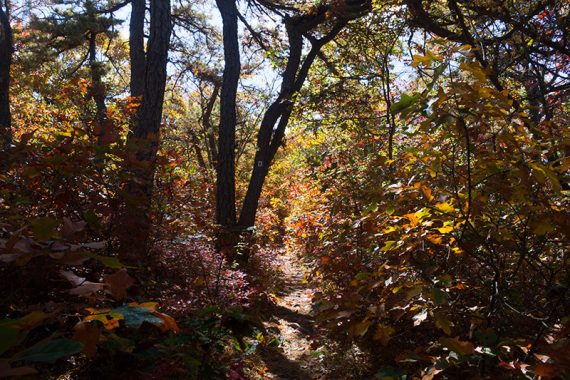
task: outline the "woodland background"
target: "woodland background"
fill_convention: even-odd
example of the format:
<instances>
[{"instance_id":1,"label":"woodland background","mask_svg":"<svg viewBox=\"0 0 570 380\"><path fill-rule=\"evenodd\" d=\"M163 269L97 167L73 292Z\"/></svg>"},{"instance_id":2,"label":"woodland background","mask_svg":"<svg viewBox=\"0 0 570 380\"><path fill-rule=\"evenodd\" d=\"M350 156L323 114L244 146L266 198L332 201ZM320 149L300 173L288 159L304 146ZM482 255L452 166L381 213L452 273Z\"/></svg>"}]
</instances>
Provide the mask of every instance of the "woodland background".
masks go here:
<instances>
[{"instance_id":1,"label":"woodland background","mask_svg":"<svg viewBox=\"0 0 570 380\"><path fill-rule=\"evenodd\" d=\"M570 257L570 130L570 5L565 0L372 0L192 0L2 0L0 14L0 377L48 378L237 379L263 378L256 352L280 344L279 336L263 328L266 307L275 301L283 279L274 262L283 252L301 257L306 281L313 287L312 308L320 333L313 350L330 368L327 379L570 378Z\"/></svg>"}]
</instances>

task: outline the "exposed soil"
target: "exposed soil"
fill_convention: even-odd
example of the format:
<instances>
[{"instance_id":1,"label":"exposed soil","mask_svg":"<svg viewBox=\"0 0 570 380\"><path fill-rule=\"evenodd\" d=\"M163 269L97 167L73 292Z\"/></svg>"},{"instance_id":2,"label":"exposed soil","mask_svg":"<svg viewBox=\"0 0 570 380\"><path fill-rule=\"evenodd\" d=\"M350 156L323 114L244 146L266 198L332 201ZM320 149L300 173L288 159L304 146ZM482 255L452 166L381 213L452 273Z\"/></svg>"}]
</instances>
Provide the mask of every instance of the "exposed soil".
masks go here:
<instances>
[{"instance_id":1,"label":"exposed soil","mask_svg":"<svg viewBox=\"0 0 570 380\"><path fill-rule=\"evenodd\" d=\"M312 316L312 297L313 291L310 286L305 280L305 271L300 260L292 254L283 252L276 256L275 264L283 274L283 287L275 296L275 304L269 307L268 314L264 323L266 330L279 337L282 343L279 347L265 347L260 350L260 354L265 370L260 372L259 379L269 379L292 380L325 379L324 370L312 347L312 342L319 335Z\"/></svg>"}]
</instances>

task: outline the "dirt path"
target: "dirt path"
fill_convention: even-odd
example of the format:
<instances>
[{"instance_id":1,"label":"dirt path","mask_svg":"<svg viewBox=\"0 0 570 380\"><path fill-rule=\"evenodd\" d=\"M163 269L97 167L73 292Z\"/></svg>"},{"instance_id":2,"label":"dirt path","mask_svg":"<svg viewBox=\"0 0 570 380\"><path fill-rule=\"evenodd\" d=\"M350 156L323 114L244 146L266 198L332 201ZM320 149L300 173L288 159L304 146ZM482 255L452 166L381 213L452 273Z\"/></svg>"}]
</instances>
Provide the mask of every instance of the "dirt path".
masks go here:
<instances>
[{"instance_id":1,"label":"dirt path","mask_svg":"<svg viewBox=\"0 0 570 380\"><path fill-rule=\"evenodd\" d=\"M265 379L296 380L324 379L323 372L318 358L310 347L317 333L311 313L313 291L304 279L304 271L303 266L299 259L292 254L283 253L276 258L276 263L283 274L284 287L277 295L275 304L270 311L273 316L270 320L264 323L267 330L280 337L283 343L280 347L268 347L261 350L261 357L267 370L260 378Z\"/></svg>"}]
</instances>

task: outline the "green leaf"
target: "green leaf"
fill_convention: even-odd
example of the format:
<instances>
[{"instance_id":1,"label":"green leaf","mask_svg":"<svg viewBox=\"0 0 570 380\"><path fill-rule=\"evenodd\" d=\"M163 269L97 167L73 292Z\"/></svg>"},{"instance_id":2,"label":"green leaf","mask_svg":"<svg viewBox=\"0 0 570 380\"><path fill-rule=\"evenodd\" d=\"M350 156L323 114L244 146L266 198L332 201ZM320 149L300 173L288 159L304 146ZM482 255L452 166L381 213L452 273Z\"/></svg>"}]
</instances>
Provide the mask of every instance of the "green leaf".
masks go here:
<instances>
[{"instance_id":1,"label":"green leaf","mask_svg":"<svg viewBox=\"0 0 570 380\"><path fill-rule=\"evenodd\" d=\"M153 314L153 310L149 308L138 306L124 306L113 309L112 312L122 314L124 317L124 322L127 327L132 328L138 328L145 322L152 324L156 326L162 326L165 322L160 318Z\"/></svg>"},{"instance_id":2,"label":"green leaf","mask_svg":"<svg viewBox=\"0 0 570 380\"><path fill-rule=\"evenodd\" d=\"M119 260L118 258L93 254L91 253L85 253L85 255L98 261L105 266L109 268L116 269L121 269L125 267Z\"/></svg>"},{"instance_id":3,"label":"green leaf","mask_svg":"<svg viewBox=\"0 0 570 380\"><path fill-rule=\"evenodd\" d=\"M397 242L398 241L386 241L384 246L380 249L380 251L385 252L391 249Z\"/></svg>"},{"instance_id":4,"label":"green leaf","mask_svg":"<svg viewBox=\"0 0 570 380\"><path fill-rule=\"evenodd\" d=\"M76 341L65 338L40 342L39 343L24 351L18 355L18 360L22 360L34 362L52 363L61 358L67 357L80 352L82 349L82 344Z\"/></svg>"},{"instance_id":5,"label":"green leaf","mask_svg":"<svg viewBox=\"0 0 570 380\"><path fill-rule=\"evenodd\" d=\"M17 344L20 331L17 329L6 326L0 326L0 356L9 349Z\"/></svg>"},{"instance_id":6,"label":"green leaf","mask_svg":"<svg viewBox=\"0 0 570 380\"><path fill-rule=\"evenodd\" d=\"M393 114L397 114L401 113L412 106L415 103L419 100L419 94L416 94L411 96L407 94L403 93L399 101L391 105L390 110Z\"/></svg>"},{"instance_id":7,"label":"green leaf","mask_svg":"<svg viewBox=\"0 0 570 380\"><path fill-rule=\"evenodd\" d=\"M49 217L42 218L36 219L31 222L31 227L35 238L39 240L47 240L51 238L54 234L56 228L58 224L57 220Z\"/></svg>"},{"instance_id":8,"label":"green leaf","mask_svg":"<svg viewBox=\"0 0 570 380\"><path fill-rule=\"evenodd\" d=\"M362 217L364 217L368 215L373 212L376 212L378 209L378 203L375 201L373 201L362 213Z\"/></svg>"},{"instance_id":9,"label":"green leaf","mask_svg":"<svg viewBox=\"0 0 570 380\"><path fill-rule=\"evenodd\" d=\"M448 298L448 296L445 292L438 288L434 287L435 288L432 288L430 296L433 301L436 305L441 305L447 302Z\"/></svg>"},{"instance_id":10,"label":"green leaf","mask_svg":"<svg viewBox=\"0 0 570 380\"><path fill-rule=\"evenodd\" d=\"M436 327L442 330L445 334L450 335L451 331L452 323L445 317L443 313L439 312L435 314L435 317Z\"/></svg>"},{"instance_id":11,"label":"green leaf","mask_svg":"<svg viewBox=\"0 0 570 380\"><path fill-rule=\"evenodd\" d=\"M369 272L359 272L355 277L355 279L360 281L371 275L371 273Z\"/></svg>"},{"instance_id":12,"label":"green leaf","mask_svg":"<svg viewBox=\"0 0 570 380\"><path fill-rule=\"evenodd\" d=\"M381 368L376 372L375 377L376 379L385 380L397 380L405 378L406 374L406 372L402 369L390 366L386 366Z\"/></svg>"},{"instance_id":13,"label":"green leaf","mask_svg":"<svg viewBox=\"0 0 570 380\"><path fill-rule=\"evenodd\" d=\"M487 328L487 329L475 331L474 335L477 342L482 345L484 346L491 347L495 346L498 342L499 338L495 331L493 329Z\"/></svg>"}]
</instances>

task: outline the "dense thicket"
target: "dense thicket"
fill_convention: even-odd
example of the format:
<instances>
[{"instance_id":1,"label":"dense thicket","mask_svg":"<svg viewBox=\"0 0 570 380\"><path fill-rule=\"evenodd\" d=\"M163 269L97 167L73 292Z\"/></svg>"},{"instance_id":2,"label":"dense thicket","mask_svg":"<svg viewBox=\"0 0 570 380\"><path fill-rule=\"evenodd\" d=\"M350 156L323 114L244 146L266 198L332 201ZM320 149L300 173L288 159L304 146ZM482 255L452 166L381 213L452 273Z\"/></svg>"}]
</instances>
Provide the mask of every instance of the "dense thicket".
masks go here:
<instances>
[{"instance_id":1,"label":"dense thicket","mask_svg":"<svg viewBox=\"0 0 570 380\"><path fill-rule=\"evenodd\" d=\"M315 289L312 312L322 333L315 341L315 354L335 363L331 378L425 379L488 378L567 379L570 375L570 240L570 116L570 6L563 0L492 1L352 0L300 1L294 0L202 1L138 0L32 1L10 0L0 4L0 377L14 376L92 378L102 376L134 378L264 378L254 359L256 348L279 344L279 337L261 322L282 281L274 264L281 252L299 256L306 266L305 278Z\"/></svg>"}]
</instances>

